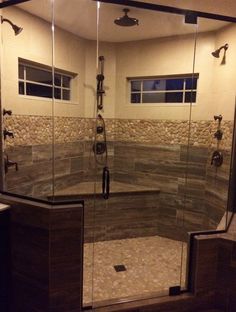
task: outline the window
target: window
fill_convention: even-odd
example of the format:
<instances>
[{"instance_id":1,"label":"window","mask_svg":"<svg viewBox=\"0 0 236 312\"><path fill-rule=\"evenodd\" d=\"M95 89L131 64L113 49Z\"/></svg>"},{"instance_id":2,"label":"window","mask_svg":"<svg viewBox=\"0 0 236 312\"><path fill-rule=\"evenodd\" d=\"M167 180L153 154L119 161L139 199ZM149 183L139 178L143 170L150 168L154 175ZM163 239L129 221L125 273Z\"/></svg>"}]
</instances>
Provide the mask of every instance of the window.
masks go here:
<instances>
[{"instance_id":1,"label":"window","mask_svg":"<svg viewBox=\"0 0 236 312\"><path fill-rule=\"evenodd\" d=\"M196 101L198 74L191 75L191 74L177 76L175 75L163 77L139 78L128 78L130 85L130 102L139 104L146 103L187 103L191 102L195 103Z\"/></svg>"},{"instance_id":2,"label":"window","mask_svg":"<svg viewBox=\"0 0 236 312\"><path fill-rule=\"evenodd\" d=\"M19 59L18 79L19 87L19 94L23 95L40 97L47 98L53 98L53 81L52 70L51 68L41 64L31 62L23 61ZM72 73L66 73L63 71L55 70L54 79L54 99L62 100L71 101L71 84L72 80L76 75Z\"/></svg>"}]
</instances>

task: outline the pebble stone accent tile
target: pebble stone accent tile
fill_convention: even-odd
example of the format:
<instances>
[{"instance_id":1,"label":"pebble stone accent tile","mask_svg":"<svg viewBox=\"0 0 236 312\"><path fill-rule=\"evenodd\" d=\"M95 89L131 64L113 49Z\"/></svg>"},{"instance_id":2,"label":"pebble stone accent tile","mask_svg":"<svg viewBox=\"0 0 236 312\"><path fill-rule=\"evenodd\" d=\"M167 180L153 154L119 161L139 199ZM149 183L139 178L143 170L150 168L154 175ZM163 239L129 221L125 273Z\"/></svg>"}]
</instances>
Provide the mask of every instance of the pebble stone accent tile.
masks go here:
<instances>
[{"instance_id":1,"label":"pebble stone accent tile","mask_svg":"<svg viewBox=\"0 0 236 312\"><path fill-rule=\"evenodd\" d=\"M118 299L136 296L167 292L171 286L184 285L185 281L186 254L187 244L159 236L151 236L151 237L127 239L90 243L84 244L84 277L83 300L84 304L91 304L91 302L97 302L105 300ZM126 271L115 272L114 265L125 265ZM183 260L182 257L182 249L183 251ZM180 268L184 268L183 272Z\"/></svg>"},{"instance_id":2,"label":"pebble stone accent tile","mask_svg":"<svg viewBox=\"0 0 236 312\"><path fill-rule=\"evenodd\" d=\"M214 138L214 134L217 129L218 123L214 121L208 120L191 121L190 126L188 120L153 120L131 119L106 119L106 132L108 140L142 143L168 144L188 144L188 137L190 132L190 144L198 146L213 146L217 143ZM90 118L70 117L59 117L14 115L9 117L4 117L4 126L8 129L14 132L14 139L7 140L7 146L20 145L26 145L49 144L53 144L53 132L55 143L61 143L72 142L82 140L92 140L94 136L95 123L95 119ZM227 121L223 120L221 123L221 128L224 134L221 143L221 148L230 148L232 139L233 121Z\"/></svg>"}]
</instances>

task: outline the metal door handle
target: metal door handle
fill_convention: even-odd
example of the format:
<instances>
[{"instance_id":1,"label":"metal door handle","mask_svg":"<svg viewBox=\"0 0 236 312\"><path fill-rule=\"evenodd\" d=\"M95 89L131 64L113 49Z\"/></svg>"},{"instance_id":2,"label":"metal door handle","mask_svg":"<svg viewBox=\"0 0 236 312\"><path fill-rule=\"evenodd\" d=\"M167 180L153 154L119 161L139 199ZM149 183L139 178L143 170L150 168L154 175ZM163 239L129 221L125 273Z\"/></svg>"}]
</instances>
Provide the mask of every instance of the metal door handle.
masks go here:
<instances>
[{"instance_id":1,"label":"metal door handle","mask_svg":"<svg viewBox=\"0 0 236 312\"><path fill-rule=\"evenodd\" d=\"M103 173L102 190L103 198L107 200L109 198L110 190L110 175L108 167L104 167L103 169Z\"/></svg>"}]
</instances>

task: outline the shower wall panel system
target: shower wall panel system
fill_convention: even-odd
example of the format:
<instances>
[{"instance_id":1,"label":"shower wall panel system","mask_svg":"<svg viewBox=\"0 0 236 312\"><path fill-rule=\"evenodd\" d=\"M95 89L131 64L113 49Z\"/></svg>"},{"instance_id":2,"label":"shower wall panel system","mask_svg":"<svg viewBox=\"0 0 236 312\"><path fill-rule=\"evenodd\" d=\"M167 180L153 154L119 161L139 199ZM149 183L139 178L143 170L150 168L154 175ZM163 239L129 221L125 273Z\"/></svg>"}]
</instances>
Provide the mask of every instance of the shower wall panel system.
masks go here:
<instances>
[{"instance_id":1,"label":"shower wall panel system","mask_svg":"<svg viewBox=\"0 0 236 312\"><path fill-rule=\"evenodd\" d=\"M5 20L1 26L1 108L6 110L2 122L3 135L2 162L2 192L35 199L59 201L84 200L84 225L83 306L97 306L124 300L154 297L174 291L187 289L189 232L225 229L228 218L227 212L235 102L235 69L236 25L227 21L198 17L197 24L186 23L184 15L87 0L71 1L69 7L65 0L50 1L42 0L32 0L2 9L2 15ZM107 187L108 181L110 186L109 195Z\"/></svg>"}]
</instances>

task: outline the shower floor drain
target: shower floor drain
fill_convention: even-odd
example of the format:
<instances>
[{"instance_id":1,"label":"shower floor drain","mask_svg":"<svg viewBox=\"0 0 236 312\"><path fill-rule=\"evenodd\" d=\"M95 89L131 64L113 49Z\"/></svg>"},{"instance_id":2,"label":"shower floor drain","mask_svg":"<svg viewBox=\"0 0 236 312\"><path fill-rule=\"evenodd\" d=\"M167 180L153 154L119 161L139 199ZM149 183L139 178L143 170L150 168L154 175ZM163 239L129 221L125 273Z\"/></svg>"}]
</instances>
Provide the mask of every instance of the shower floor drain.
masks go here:
<instances>
[{"instance_id":1,"label":"shower floor drain","mask_svg":"<svg viewBox=\"0 0 236 312\"><path fill-rule=\"evenodd\" d=\"M114 268L116 272L119 272L126 271L126 269L125 265L121 264L123 265L115 265Z\"/></svg>"}]
</instances>

